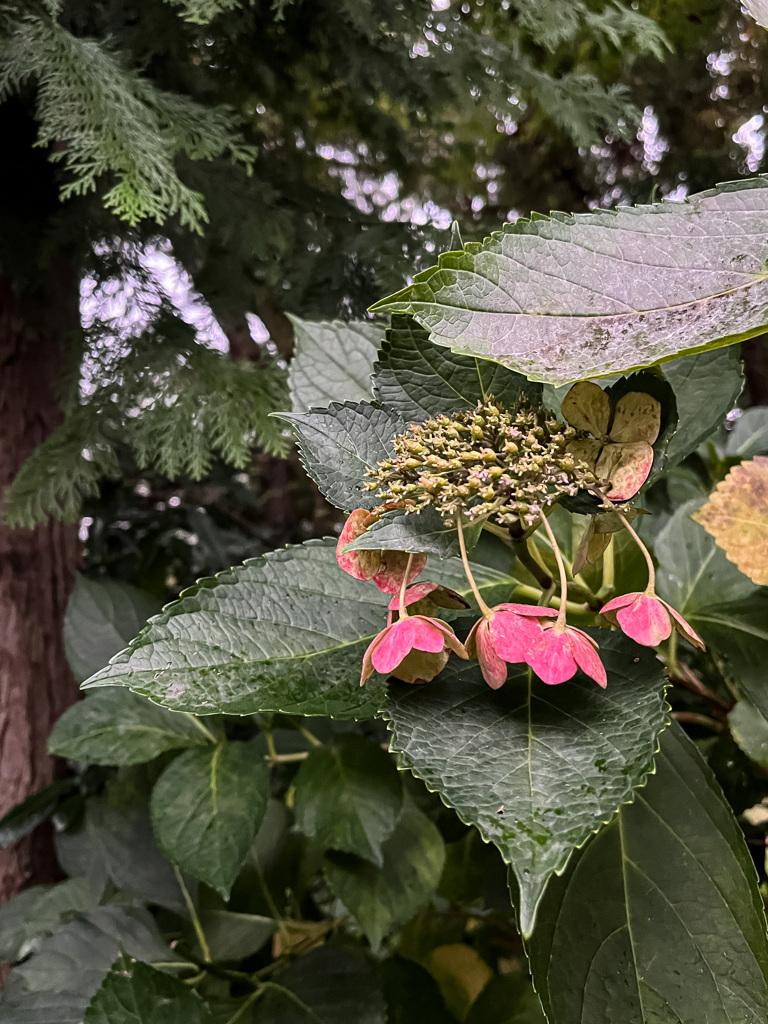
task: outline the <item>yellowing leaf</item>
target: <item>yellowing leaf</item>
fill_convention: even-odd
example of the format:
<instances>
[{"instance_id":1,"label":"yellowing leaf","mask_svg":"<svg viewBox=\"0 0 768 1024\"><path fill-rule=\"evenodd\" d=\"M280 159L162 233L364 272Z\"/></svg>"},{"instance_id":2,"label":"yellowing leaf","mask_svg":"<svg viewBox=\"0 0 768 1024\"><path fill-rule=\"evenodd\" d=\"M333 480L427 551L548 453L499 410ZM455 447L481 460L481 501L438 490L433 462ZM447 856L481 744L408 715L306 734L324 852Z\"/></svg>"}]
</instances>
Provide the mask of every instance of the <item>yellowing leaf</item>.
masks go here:
<instances>
[{"instance_id":1,"label":"yellowing leaf","mask_svg":"<svg viewBox=\"0 0 768 1024\"><path fill-rule=\"evenodd\" d=\"M707 530L728 557L735 565L757 585L768 585L768 458L759 456L733 468L712 494L709 501L692 517Z\"/></svg>"}]
</instances>

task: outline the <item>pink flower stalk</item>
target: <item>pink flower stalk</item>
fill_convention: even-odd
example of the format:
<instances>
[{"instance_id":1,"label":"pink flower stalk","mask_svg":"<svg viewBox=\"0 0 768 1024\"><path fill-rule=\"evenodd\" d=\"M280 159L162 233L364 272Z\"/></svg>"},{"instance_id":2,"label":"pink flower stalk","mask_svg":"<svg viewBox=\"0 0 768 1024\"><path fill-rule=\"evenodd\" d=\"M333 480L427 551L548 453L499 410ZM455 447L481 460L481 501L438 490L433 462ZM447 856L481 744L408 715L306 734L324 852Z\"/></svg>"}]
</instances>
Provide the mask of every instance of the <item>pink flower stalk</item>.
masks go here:
<instances>
[{"instance_id":1,"label":"pink flower stalk","mask_svg":"<svg viewBox=\"0 0 768 1024\"><path fill-rule=\"evenodd\" d=\"M607 687L607 674L598 654L598 645L588 634L578 628L557 622L542 624L542 633L536 645L527 655L526 661L539 678L548 685L556 685L573 677L579 669L595 681L602 688Z\"/></svg>"},{"instance_id":2,"label":"pink flower stalk","mask_svg":"<svg viewBox=\"0 0 768 1024\"><path fill-rule=\"evenodd\" d=\"M358 580L372 580L383 593L397 594L401 588L408 564L409 556L407 552L383 550L362 550L345 553L344 548L366 532L369 527L379 520L379 514L360 507L349 514L338 541L336 551L337 562L343 570ZM411 583L423 570L426 564L427 555L422 553L413 554L407 583Z\"/></svg>"},{"instance_id":3,"label":"pink flower stalk","mask_svg":"<svg viewBox=\"0 0 768 1024\"><path fill-rule=\"evenodd\" d=\"M454 609L467 609L470 605L459 594L450 589L432 582L423 582L413 584L406 589L404 597L404 607L413 609L413 614L429 617L433 616L438 607ZM388 607L388 626L399 619L400 607L398 594L393 598Z\"/></svg>"},{"instance_id":4,"label":"pink flower stalk","mask_svg":"<svg viewBox=\"0 0 768 1024\"><path fill-rule=\"evenodd\" d=\"M383 675L392 675L404 682L418 684L429 682L444 668L452 650L465 661L468 656L464 647L456 637L450 626L444 622L425 616L418 615L404 617L386 627L373 640L364 655L361 677L361 686L375 670Z\"/></svg>"},{"instance_id":5,"label":"pink flower stalk","mask_svg":"<svg viewBox=\"0 0 768 1024\"><path fill-rule=\"evenodd\" d=\"M686 621L668 603L657 597L653 591L629 593L612 599L599 612L614 625L618 625L627 636L644 646L654 647L670 637L673 628L693 645L704 651L706 645Z\"/></svg>"},{"instance_id":6,"label":"pink flower stalk","mask_svg":"<svg viewBox=\"0 0 768 1024\"><path fill-rule=\"evenodd\" d=\"M494 689L501 687L506 681L508 673L507 663L525 663L529 651L535 647L541 635L540 618L556 616L557 612L553 609L517 604L501 604L492 608L473 626L466 643L467 654L472 658L477 658L485 681Z\"/></svg>"}]
</instances>

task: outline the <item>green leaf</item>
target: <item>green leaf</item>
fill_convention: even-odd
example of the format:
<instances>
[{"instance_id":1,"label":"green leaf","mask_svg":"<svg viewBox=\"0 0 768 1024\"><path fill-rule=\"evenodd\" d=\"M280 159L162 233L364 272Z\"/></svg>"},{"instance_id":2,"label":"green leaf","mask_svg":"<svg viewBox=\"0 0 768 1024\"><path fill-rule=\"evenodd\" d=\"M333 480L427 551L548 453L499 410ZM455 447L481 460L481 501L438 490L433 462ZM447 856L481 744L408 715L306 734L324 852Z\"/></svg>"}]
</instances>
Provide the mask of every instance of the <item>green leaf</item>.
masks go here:
<instances>
[{"instance_id":1,"label":"green leaf","mask_svg":"<svg viewBox=\"0 0 768 1024\"><path fill-rule=\"evenodd\" d=\"M336 946L325 946L298 958L284 971L278 975L273 975L268 990L255 1004L252 1018L253 1024L356 1024L386 1024L386 1012L383 998L375 983L373 973L364 958L351 950Z\"/></svg>"},{"instance_id":2,"label":"green leaf","mask_svg":"<svg viewBox=\"0 0 768 1024\"><path fill-rule=\"evenodd\" d=\"M324 862L325 876L332 891L355 917L374 950L378 951L384 938L410 920L435 895L445 861L445 847L438 828L407 798L394 831L382 846L382 862L378 865L348 854L327 853Z\"/></svg>"},{"instance_id":3,"label":"green leaf","mask_svg":"<svg viewBox=\"0 0 768 1024\"><path fill-rule=\"evenodd\" d=\"M241 960L252 955L264 946L276 929L276 923L273 919L255 914L239 913L223 910L209 910L201 913L201 924L213 962ZM202 951L198 947L192 954L202 956Z\"/></svg>"},{"instance_id":4,"label":"green leaf","mask_svg":"<svg viewBox=\"0 0 768 1024\"><path fill-rule=\"evenodd\" d=\"M663 372L675 392L678 417L677 428L669 443L666 454L666 468L674 466L693 451L722 425L728 412L733 408L743 386L743 370L738 347L728 347L683 357L663 364Z\"/></svg>"},{"instance_id":5,"label":"green leaf","mask_svg":"<svg viewBox=\"0 0 768 1024\"><path fill-rule=\"evenodd\" d=\"M222 742L214 748L187 751L177 757L164 771L154 787L151 802L152 823L159 846L173 862L213 888L226 900L264 815L269 797L269 771L254 742Z\"/></svg>"},{"instance_id":6,"label":"green leaf","mask_svg":"<svg viewBox=\"0 0 768 1024\"><path fill-rule=\"evenodd\" d=\"M57 856L62 867L69 875L79 879L98 897L102 896L108 879L117 887L140 901L166 907L186 916L188 909L172 866L161 853L155 842L146 805L139 802L110 802L109 795L88 798L83 816L77 829L57 834L55 839Z\"/></svg>"},{"instance_id":7,"label":"green leaf","mask_svg":"<svg viewBox=\"0 0 768 1024\"><path fill-rule=\"evenodd\" d=\"M665 715L662 670L653 653L616 634L600 629L591 633L598 639L609 680L605 692L581 674L563 686L546 686L522 668L513 668L507 684L496 692L485 684L476 665L453 664L427 687L392 686L384 711L392 730L391 749L401 754L400 760L456 810L463 822L476 825L486 841L493 842L512 866L520 886L519 916L523 934L530 934L546 881L553 872L562 871L573 848L580 845L626 801L648 773Z\"/></svg>"},{"instance_id":8,"label":"green leaf","mask_svg":"<svg viewBox=\"0 0 768 1024\"><path fill-rule=\"evenodd\" d=\"M77 573L67 606L63 630L67 659L77 682L81 682L98 670L142 629L149 617L159 611L159 603L133 586L111 579L96 581Z\"/></svg>"},{"instance_id":9,"label":"green leaf","mask_svg":"<svg viewBox=\"0 0 768 1024\"><path fill-rule=\"evenodd\" d=\"M0 1024L81 1024L86 1007L101 985L104 978L121 953L151 963L183 966L184 962L163 940L151 915L144 909L110 905L96 908L60 928L41 943L38 952L13 970L13 984L7 985L0 1000Z\"/></svg>"},{"instance_id":10,"label":"green leaf","mask_svg":"<svg viewBox=\"0 0 768 1024\"><path fill-rule=\"evenodd\" d=\"M23 891L5 903L0 909L0 961L10 963L23 959L37 948L42 937L54 931L69 918L93 908L97 901L93 892L80 880L71 879L54 885L37 885Z\"/></svg>"},{"instance_id":11,"label":"green leaf","mask_svg":"<svg viewBox=\"0 0 768 1024\"><path fill-rule=\"evenodd\" d=\"M559 213L508 224L483 242L465 245L463 253L442 254L437 266L417 275L413 284L373 306L372 311L412 314L437 343L501 363L533 379L558 385L647 366L697 350L730 344L762 332L767 323L768 183L764 177L728 183L679 203L666 203L573 215Z\"/></svg>"},{"instance_id":12,"label":"green leaf","mask_svg":"<svg viewBox=\"0 0 768 1024\"><path fill-rule=\"evenodd\" d=\"M121 954L85 1011L83 1024L205 1024L211 1020L207 1006L198 995L181 981L160 972L144 963L133 961L127 956Z\"/></svg>"},{"instance_id":13,"label":"green leaf","mask_svg":"<svg viewBox=\"0 0 768 1024\"><path fill-rule=\"evenodd\" d=\"M542 903L539 926L527 945L535 983L551 1024L654 1024L763 1022L768 1005L766 924L755 871L739 828L714 779L689 740L675 724L662 735L656 774L637 792L634 803L621 809L611 823L575 855L563 877L552 879Z\"/></svg>"},{"instance_id":14,"label":"green leaf","mask_svg":"<svg viewBox=\"0 0 768 1024\"><path fill-rule=\"evenodd\" d=\"M752 760L763 767L768 769L768 720L753 706L746 701L738 701L728 715L728 723L732 737L741 749Z\"/></svg>"},{"instance_id":15,"label":"green leaf","mask_svg":"<svg viewBox=\"0 0 768 1024\"><path fill-rule=\"evenodd\" d=\"M49 752L55 755L100 765L131 765L151 760L165 751L210 744L211 740L191 716L167 711L141 696L125 689L111 688L94 692L67 710L56 723L49 739Z\"/></svg>"},{"instance_id":16,"label":"green leaf","mask_svg":"<svg viewBox=\"0 0 768 1024\"><path fill-rule=\"evenodd\" d=\"M359 507L372 508L380 502L374 492L363 488L367 472L393 453L392 441L397 434L403 431L405 425L394 412L370 403L333 403L327 410L301 414L280 414L294 427L302 463L325 497L334 505L347 512Z\"/></svg>"},{"instance_id":17,"label":"green leaf","mask_svg":"<svg viewBox=\"0 0 768 1024\"><path fill-rule=\"evenodd\" d=\"M381 549L413 552L423 552L440 558L457 557L460 553L456 526L447 527L436 509L428 507L422 511L408 515L399 510L387 513L352 543L345 547L344 551ZM482 523L464 527L465 542L469 551L478 541L483 527Z\"/></svg>"},{"instance_id":18,"label":"green leaf","mask_svg":"<svg viewBox=\"0 0 768 1024\"><path fill-rule=\"evenodd\" d=\"M374 395L383 406L394 411L404 423L420 422L432 416L464 411L475 406L478 401L492 395L507 407L514 408L524 393L534 404L541 401L541 386L493 362L449 351L430 342L428 333L413 318L396 314L392 318L392 326L387 330L373 378Z\"/></svg>"},{"instance_id":19,"label":"green leaf","mask_svg":"<svg viewBox=\"0 0 768 1024\"><path fill-rule=\"evenodd\" d=\"M312 408L325 408L333 402L363 402L371 398L371 376L383 330L381 325L370 321L342 322L310 322L289 314L294 330L295 348L289 371L289 387L293 413L305 412Z\"/></svg>"},{"instance_id":20,"label":"green leaf","mask_svg":"<svg viewBox=\"0 0 768 1024\"><path fill-rule=\"evenodd\" d=\"M359 668L367 642L383 627L389 597L338 569L333 538L276 551L198 583L156 617L130 647L87 682L87 686L126 685L173 709L206 714L219 711L235 714L276 711L294 714L354 718L373 717L384 695L383 683L359 687Z\"/></svg>"},{"instance_id":21,"label":"green leaf","mask_svg":"<svg viewBox=\"0 0 768 1024\"><path fill-rule=\"evenodd\" d=\"M314 750L296 774L294 805L297 826L307 836L315 839L326 849L338 850L357 855L382 867L383 861L382 844L391 836L401 812L403 797L401 780L393 759L375 743L353 733L338 736L333 744Z\"/></svg>"},{"instance_id":22,"label":"green leaf","mask_svg":"<svg viewBox=\"0 0 768 1024\"><path fill-rule=\"evenodd\" d=\"M53 813L61 799L69 795L77 787L74 779L62 779L39 791L15 806L0 819L0 850L11 846L30 833Z\"/></svg>"},{"instance_id":23,"label":"green leaf","mask_svg":"<svg viewBox=\"0 0 768 1024\"><path fill-rule=\"evenodd\" d=\"M744 459L768 453L768 407L761 406L746 410L742 414L735 422L732 430L728 436L726 446L726 455L737 458Z\"/></svg>"}]
</instances>

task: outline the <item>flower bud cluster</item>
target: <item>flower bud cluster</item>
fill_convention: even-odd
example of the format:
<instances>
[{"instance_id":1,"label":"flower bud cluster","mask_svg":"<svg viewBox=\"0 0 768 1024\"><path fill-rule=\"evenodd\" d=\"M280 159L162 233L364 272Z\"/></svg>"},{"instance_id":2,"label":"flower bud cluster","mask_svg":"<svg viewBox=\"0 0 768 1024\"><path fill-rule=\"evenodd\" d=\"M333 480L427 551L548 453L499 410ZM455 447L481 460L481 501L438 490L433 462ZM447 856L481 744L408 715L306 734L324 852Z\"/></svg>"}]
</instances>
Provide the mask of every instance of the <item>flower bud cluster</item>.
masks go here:
<instances>
[{"instance_id":1,"label":"flower bud cluster","mask_svg":"<svg viewBox=\"0 0 768 1024\"><path fill-rule=\"evenodd\" d=\"M492 516L502 525L509 525L520 519L527 527L538 521L540 512L562 497L596 483L593 470L567 450L568 443L586 436L583 432L556 420L543 406L533 406L523 397L515 410L507 410L491 396L470 411L434 417L421 424L413 425L394 439L394 457L380 463L365 486L387 501L408 501L407 512L416 512L431 504L451 526L460 513L475 521Z\"/></svg>"}]
</instances>

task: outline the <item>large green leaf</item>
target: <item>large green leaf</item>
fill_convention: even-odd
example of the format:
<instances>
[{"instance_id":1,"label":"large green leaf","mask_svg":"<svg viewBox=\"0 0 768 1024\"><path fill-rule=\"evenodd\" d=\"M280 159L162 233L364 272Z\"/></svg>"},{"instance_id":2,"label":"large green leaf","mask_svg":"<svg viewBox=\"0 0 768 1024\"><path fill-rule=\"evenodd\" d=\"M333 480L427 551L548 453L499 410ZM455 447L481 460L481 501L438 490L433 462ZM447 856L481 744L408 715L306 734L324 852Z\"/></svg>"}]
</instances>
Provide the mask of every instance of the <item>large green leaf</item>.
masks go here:
<instances>
[{"instance_id":1,"label":"large green leaf","mask_svg":"<svg viewBox=\"0 0 768 1024\"><path fill-rule=\"evenodd\" d=\"M373 974L365 959L357 953L339 946L326 946L298 958L282 973L273 976L265 994L255 1003L252 1018L253 1024L354 1024L386 1024L386 1011L383 998L375 983Z\"/></svg>"},{"instance_id":2,"label":"large green leaf","mask_svg":"<svg viewBox=\"0 0 768 1024\"><path fill-rule=\"evenodd\" d=\"M70 879L55 885L37 885L23 891L6 902L0 909L0 962L10 963L24 958L39 945L39 939L52 932L67 919L95 907L97 900L92 890L79 879Z\"/></svg>"},{"instance_id":3,"label":"large green leaf","mask_svg":"<svg viewBox=\"0 0 768 1024\"><path fill-rule=\"evenodd\" d=\"M540 910L540 924L527 945L535 981L552 1024L764 1024L768 1017L768 949L765 919L755 871L739 828L712 775L680 728L672 726L663 734L656 775L572 861L563 877L551 880Z\"/></svg>"},{"instance_id":4,"label":"large green leaf","mask_svg":"<svg viewBox=\"0 0 768 1024\"><path fill-rule=\"evenodd\" d=\"M63 630L67 659L77 681L81 682L100 668L141 630L149 617L159 611L160 604L137 588L116 580L93 580L78 573L67 606Z\"/></svg>"},{"instance_id":5,"label":"large green leaf","mask_svg":"<svg viewBox=\"0 0 768 1024\"><path fill-rule=\"evenodd\" d=\"M360 665L367 644L386 622L386 607L391 597L380 593L373 584L357 581L340 570L335 559L335 540L328 539L269 553L196 585L149 623L140 636L105 668L87 681L86 686L125 685L172 709L207 714L219 711L237 714L276 711L294 714L363 719L376 715L385 695L385 682L376 678L359 687ZM467 587L458 559L439 563L430 578L461 591ZM493 587L507 578L500 572L483 568L477 573L481 585Z\"/></svg>"},{"instance_id":6,"label":"large green leaf","mask_svg":"<svg viewBox=\"0 0 768 1024\"><path fill-rule=\"evenodd\" d=\"M374 492L364 489L366 471L392 455L392 439L406 427L396 414L390 410L367 402L355 403L333 404L327 410L284 416L292 425L295 431L302 463L325 497L334 505L346 511L361 507L372 508L380 502Z\"/></svg>"},{"instance_id":7,"label":"large green leaf","mask_svg":"<svg viewBox=\"0 0 768 1024\"><path fill-rule=\"evenodd\" d=\"M333 402L362 402L371 398L371 374L383 332L383 326L369 321L341 322L307 322L295 316L290 316L294 329L295 348L289 371L289 388L293 412L300 413L313 408L325 408Z\"/></svg>"},{"instance_id":8,"label":"large green leaf","mask_svg":"<svg viewBox=\"0 0 768 1024\"><path fill-rule=\"evenodd\" d=\"M396 314L392 318L392 327L387 330L373 378L374 393L383 406L394 411L405 423L420 422L432 416L464 411L475 406L478 401L491 396L508 407L515 407L523 393L535 403L541 400L541 386L493 362L449 351L430 342L428 333L413 318Z\"/></svg>"},{"instance_id":9,"label":"large green leaf","mask_svg":"<svg viewBox=\"0 0 768 1024\"><path fill-rule=\"evenodd\" d=\"M440 558L455 557L461 554L456 527L448 527L436 509L428 507L422 511L408 515L399 510L387 513L353 542L345 547L344 551L380 549L427 553ZM465 542L468 550L472 549L479 539L482 528L482 522L474 526L464 526Z\"/></svg>"},{"instance_id":10,"label":"large green leaf","mask_svg":"<svg viewBox=\"0 0 768 1024\"><path fill-rule=\"evenodd\" d=\"M326 853L324 865L325 876L332 891L355 917L374 950L378 950L383 938L406 923L435 895L445 860L445 846L437 827L407 798L395 829L383 845L380 865L349 854Z\"/></svg>"},{"instance_id":11,"label":"large green leaf","mask_svg":"<svg viewBox=\"0 0 768 1024\"><path fill-rule=\"evenodd\" d=\"M64 757L100 765L130 765L148 761L168 750L209 744L212 740L191 716L167 711L141 696L123 688L110 688L94 692L67 710L56 723L49 739L49 752Z\"/></svg>"},{"instance_id":12,"label":"large green leaf","mask_svg":"<svg viewBox=\"0 0 768 1024\"><path fill-rule=\"evenodd\" d=\"M269 771L255 742L232 741L204 749L187 751L180 755L166 768L154 787L151 802L152 825L159 845L173 862L213 888L226 900L265 813L269 796Z\"/></svg>"},{"instance_id":13,"label":"large green leaf","mask_svg":"<svg viewBox=\"0 0 768 1024\"><path fill-rule=\"evenodd\" d=\"M728 715L728 725L733 738L744 753L763 768L768 768L768 720L753 706L746 701L738 701Z\"/></svg>"},{"instance_id":14,"label":"large green leaf","mask_svg":"<svg viewBox=\"0 0 768 1024\"><path fill-rule=\"evenodd\" d=\"M410 313L428 330L432 341L502 363L532 379L560 385L582 379L623 372L702 349L725 345L762 332L767 325L768 179L758 178L728 183L679 203L667 203L574 215L558 213L509 224L483 241L441 256L436 267L417 275L413 284L373 306L372 311Z\"/></svg>"},{"instance_id":15,"label":"large green leaf","mask_svg":"<svg viewBox=\"0 0 768 1024\"><path fill-rule=\"evenodd\" d=\"M392 730L391 749L400 753L400 759L467 822L476 825L486 841L492 841L515 872L520 890L518 909L523 933L530 934L546 881L553 872L562 871L574 847L580 845L626 801L651 768L658 734L665 720L662 668L653 654L619 635L602 630L592 633L599 641L609 680L605 692L582 675L560 686L546 686L521 668L513 668L507 684L496 692L486 686L476 666L456 663L427 687L392 686L384 711Z\"/></svg>"},{"instance_id":16,"label":"large green leaf","mask_svg":"<svg viewBox=\"0 0 768 1024\"><path fill-rule=\"evenodd\" d=\"M120 955L88 1006L82 1024L207 1024L211 1018L207 1006L197 994L182 982L139 961L132 961L127 955Z\"/></svg>"},{"instance_id":17,"label":"large green leaf","mask_svg":"<svg viewBox=\"0 0 768 1024\"><path fill-rule=\"evenodd\" d=\"M667 447L665 465L669 467L677 464L717 430L723 423L727 414L733 407L743 386L743 370L738 347L728 347L682 357L665 363L663 367L664 374L675 392L678 418L677 427Z\"/></svg>"},{"instance_id":18,"label":"large green leaf","mask_svg":"<svg viewBox=\"0 0 768 1024\"><path fill-rule=\"evenodd\" d=\"M372 861L380 867L383 863L382 844L391 836L401 811L402 803L402 783L393 759L375 743L355 734L340 735L333 744L316 749L302 765L294 781L295 789L294 805L297 826L306 835L317 840L326 849L340 850Z\"/></svg>"}]
</instances>

